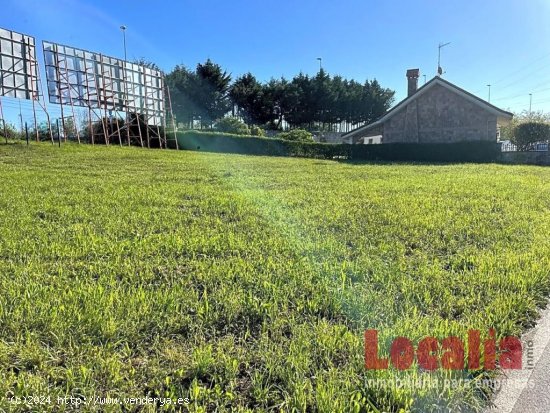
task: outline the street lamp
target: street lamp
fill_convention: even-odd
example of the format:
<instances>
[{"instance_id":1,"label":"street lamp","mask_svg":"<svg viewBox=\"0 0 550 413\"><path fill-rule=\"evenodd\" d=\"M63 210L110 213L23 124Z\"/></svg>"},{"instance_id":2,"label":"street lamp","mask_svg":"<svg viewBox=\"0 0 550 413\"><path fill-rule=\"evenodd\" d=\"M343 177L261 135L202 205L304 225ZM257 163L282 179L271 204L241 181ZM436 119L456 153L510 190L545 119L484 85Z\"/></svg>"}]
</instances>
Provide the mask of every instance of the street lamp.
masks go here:
<instances>
[{"instance_id":1,"label":"street lamp","mask_svg":"<svg viewBox=\"0 0 550 413\"><path fill-rule=\"evenodd\" d=\"M126 37L125 33L127 28L125 25L121 25L120 28L122 31L123 35L124 53L124 59L126 62L127 58L126 41Z\"/></svg>"},{"instance_id":2,"label":"street lamp","mask_svg":"<svg viewBox=\"0 0 550 413\"><path fill-rule=\"evenodd\" d=\"M529 103L529 112L531 115L532 103L532 93L529 93L530 100Z\"/></svg>"},{"instance_id":3,"label":"street lamp","mask_svg":"<svg viewBox=\"0 0 550 413\"><path fill-rule=\"evenodd\" d=\"M491 92L491 84L487 84L488 90L488 101L490 104Z\"/></svg>"},{"instance_id":4,"label":"street lamp","mask_svg":"<svg viewBox=\"0 0 550 413\"><path fill-rule=\"evenodd\" d=\"M319 71L323 70L322 69L322 59L321 57L317 57L317 59L319 62Z\"/></svg>"}]
</instances>

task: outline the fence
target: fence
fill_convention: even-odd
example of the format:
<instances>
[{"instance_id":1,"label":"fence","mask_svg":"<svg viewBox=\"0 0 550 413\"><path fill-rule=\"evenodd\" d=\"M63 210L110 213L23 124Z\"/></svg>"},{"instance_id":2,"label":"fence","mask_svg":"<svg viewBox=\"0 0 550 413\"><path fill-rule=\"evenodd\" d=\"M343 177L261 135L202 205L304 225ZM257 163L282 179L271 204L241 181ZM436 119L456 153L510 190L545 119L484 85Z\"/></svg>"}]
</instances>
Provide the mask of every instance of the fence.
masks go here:
<instances>
[{"instance_id":1,"label":"fence","mask_svg":"<svg viewBox=\"0 0 550 413\"><path fill-rule=\"evenodd\" d=\"M527 152L545 152L549 151L550 146L548 141L546 142L538 142L531 145L532 146L525 151ZM501 144L501 151L504 152L518 152L517 146L509 141L503 141Z\"/></svg>"}]
</instances>

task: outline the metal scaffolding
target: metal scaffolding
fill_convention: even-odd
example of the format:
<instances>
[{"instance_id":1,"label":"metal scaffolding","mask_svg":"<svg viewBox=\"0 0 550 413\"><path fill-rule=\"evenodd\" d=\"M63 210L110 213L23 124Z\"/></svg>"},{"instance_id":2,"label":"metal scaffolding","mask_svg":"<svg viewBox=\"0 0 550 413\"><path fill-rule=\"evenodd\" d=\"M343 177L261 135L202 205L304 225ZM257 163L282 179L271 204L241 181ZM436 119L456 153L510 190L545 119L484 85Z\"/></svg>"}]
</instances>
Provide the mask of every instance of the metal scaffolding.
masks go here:
<instances>
[{"instance_id":1,"label":"metal scaffolding","mask_svg":"<svg viewBox=\"0 0 550 413\"><path fill-rule=\"evenodd\" d=\"M43 45L49 98L51 103L59 104L63 113L64 106L70 106L74 116L74 106L87 107L90 132L89 137L92 143L97 142L98 135L92 116L92 112L101 123L102 137L107 145L116 139L121 146L125 133L128 146L133 141L143 146L145 141L148 146L167 147L165 133L161 134L160 128L166 123L164 97L164 76L160 71L141 65L81 49L44 41ZM65 118L62 112L62 123Z\"/></svg>"},{"instance_id":2,"label":"metal scaffolding","mask_svg":"<svg viewBox=\"0 0 550 413\"><path fill-rule=\"evenodd\" d=\"M36 108L37 102L46 115L50 137L53 140L49 115L43 97L38 63L36 57L36 43L34 37L19 33L9 30L0 28L0 97L4 96L18 99L31 100L32 104L34 127L37 142L39 139L39 132ZM4 132L6 135L6 127L1 102L0 103L0 116L2 120Z\"/></svg>"}]
</instances>

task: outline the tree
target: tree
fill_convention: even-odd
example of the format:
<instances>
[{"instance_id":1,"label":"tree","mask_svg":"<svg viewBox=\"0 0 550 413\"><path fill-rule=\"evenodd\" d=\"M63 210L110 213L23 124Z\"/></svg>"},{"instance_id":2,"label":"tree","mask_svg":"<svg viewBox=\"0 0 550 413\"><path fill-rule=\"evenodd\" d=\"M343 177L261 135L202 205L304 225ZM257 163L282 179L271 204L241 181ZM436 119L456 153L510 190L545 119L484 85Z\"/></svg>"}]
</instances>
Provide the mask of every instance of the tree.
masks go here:
<instances>
[{"instance_id":1,"label":"tree","mask_svg":"<svg viewBox=\"0 0 550 413\"><path fill-rule=\"evenodd\" d=\"M231 108L231 103L229 97L229 89L231 81L231 77L226 71L222 71L221 67L209 59L203 64L198 64L196 70L195 77L196 85L195 90L196 94L194 103L199 107L202 120L211 126L215 119L223 117Z\"/></svg>"},{"instance_id":2,"label":"tree","mask_svg":"<svg viewBox=\"0 0 550 413\"><path fill-rule=\"evenodd\" d=\"M145 57L142 57L139 59L134 60L134 63L140 65L144 66L150 69L158 71L162 71L161 70L157 64L144 58Z\"/></svg>"},{"instance_id":3,"label":"tree","mask_svg":"<svg viewBox=\"0 0 550 413\"><path fill-rule=\"evenodd\" d=\"M165 78L166 83L170 91L170 96L172 104L172 109L176 118L183 122L187 123L191 129L193 126L193 120L195 116L198 116L199 111L193 100L193 96L195 95L194 88L196 87L195 74L183 65L177 65Z\"/></svg>"},{"instance_id":4,"label":"tree","mask_svg":"<svg viewBox=\"0 0 550 413\"><path fill-rule=\"evenodd\" d=\"M288 118L290 111L297 103L297 96L295 88L283 77L280 79L272 79L266 84L263 87L261 98L261 111L264 121L258 123L266 124L271 129L277 130L282 128L283 120Z\"/></svg>"},{"instance_id":5,"label":"tree","mask_svg":"<svg viewBox=\"0 0 550 413\"><path fill-rule=\"evenodd\" d=\"M178 118L187 122L190 127L194 127L194 120L201 119L201 128L205 125L211 127L214 120L224 117L232 106L237 108L237 113L249 126L258 125L271 129L282 129L285 122L292 128L304 128L310 130L334 130L336 125L348 127L371 122L383 115L390 107L394 98L394 92L381 86L376 80L367 81L363 84L337 76L333 76L321 69L313 78L301 72L290 80L282 78L261 83L250 73L243 74L231 85L231 76L218 65L208 60L203 64L199 64L194 72L182 66L177 66L166 78L171 91L173 108Z\"/></svg>"},{"instance_id":6,"label":"tree","mask_svg":"<svg viewBox=\"0 0 550 413\"><path fill-rule=\"evenodd\" d=\"M251 73L248 73L238 78L237 78L231 87L229 94L233 102L238 108L238 114L244 119L247 124L263 123L267 122L266 117L263 111L264 109L262 102L262 86Z\"/></svg>"},{"instance_id":7,"label":"tree","mask_svg":"<svg viewBox=\"0 0 550 413\"><path fill-rule=\"evenodd\" d=\"M177 118L184 120L192 127L195 119L201 119L201 128L205 125L211 127L215 120L224 116L231 108L231 102L229 98L229 88L231 81L231 76L218 65L209 59L203 64L198 64L194 72L179 64L166 78L167 83L170 88L173 109Z\"/></svg>"},{"instance_id":8,"label":"tree","mask_svg":"<svg viewBox=\"0 0 550 413\"><path fill-rule=\"evenodd\" d=\"M308 75L304 75L303 73L300 73L293 78L287 90L288 96L287 95L288 109L284 119L294 127L300 127L311 128L317 111L317 104L315 100L312 82Z\"/></svg>"},{"instance_id":9,"label":"tree","mask_svg":"<svg viewBox=\"0 0 550 413\"><path fill-rule=\"evenodd\" d=\"M336 95L336 91L333 87L333 79L321 68L317 75L311 79L311 101L313 112L313 117L312 121L316 121L321 124L321 129L324 129L325 124L331 124L335 122L334 114L337 102Z\"/></svg>"},{"instance_id":10,"label":"tree","mask_svg":"<svg viewBox=\"0 0 550 413\"><path fill-rule=\"evenodd\" d=\"M518 125L514 131L514 135L511 140L516 146L519 151L523 151L531 149L534 143L550 140L550 124L539 122L526 122Z\"/></svg>"}]
</instances>

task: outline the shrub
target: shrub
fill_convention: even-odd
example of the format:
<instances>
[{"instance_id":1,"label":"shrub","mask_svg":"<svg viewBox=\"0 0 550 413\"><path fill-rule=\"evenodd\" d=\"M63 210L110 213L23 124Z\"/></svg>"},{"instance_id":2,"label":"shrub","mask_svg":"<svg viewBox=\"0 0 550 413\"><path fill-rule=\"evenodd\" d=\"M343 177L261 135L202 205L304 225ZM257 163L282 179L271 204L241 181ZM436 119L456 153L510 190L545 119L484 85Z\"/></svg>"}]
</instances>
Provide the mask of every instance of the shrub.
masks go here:
<instances>
[{"instance_id":1,"label":"shrub","mask_svg":"<svg viewBox=\"0 0 550 413\"><path fill-rule=\"evenodd\" d=\"M313 136L309 131L302 129L293 129L288 132L284 132L279 134L277 137L281 139L292 141L307 142L313 142Z\"/></svg>"},{"instance_id":2,"label":"shrub","mask_svg":"<svg viewBox=\"0 0 550 413\"><path fill-rule=\"evenodd\" d=\"M524 151L530 149L534 143L544 141L550 139L550 124L539 122L527 122L518 125L514 130L514 135L511 140L517 147L519 151Z\"/></svg>"},{"instance_id":3,"label":"shrub","mask_svg":"<svg viewBox=\"0 0 550 413\"><path fill-rule=\"evenodd\" d=\"M251 127L250 125L250 134L253 136L264 137L265 135L265 130L260 127L256 125L252 125Z\"/></svg>"},{"instance_id":4,"label":"shrub","mask_svg":"<svg viewBox=\"0 0 550 413\"><path fill-rule=\"evenodd\" d=\"M525 110L519 113L515 113L513 119L508 123L500 126L500 132L501 140L513 140L515 130L518 125L531 122L544 123L550 124L550 114L543 111L531 111Z\"/></svg>"},{"instance_id":5,"label":"shrub","mask_svg":"<svg viewBox=\"0 0 550 413\"><path fill-rule=\"evenodd\" d=\"M0 136L2 136L9 139L23 139L24 135L12 124L6 122L5 127L4 129L4 125L1 120L0 122ZM4 136L4 131L5 133L6 136Z\"/></svg>"},{"instance_id":6,"label":"shrub","mask_svg":"<svg viewBox=\"0 0 550 413\"><path fill-rule=\"evenodd\" d=\"M332 144L286 140L274 138L266 138L218 133L192 131L178 132L178 141L180 149L198 150L212 152L234 153L256 155L281 156L301 157L327 159L344 159L356 161L366 160L381 161L394 161L455 162L489 162L496 161L500 153L500 146L495 142L488 142L484 141L472 142L420 144L410 143L403 143L371 145Z\"/></svg>"},{"instance_id":7,"label":"shrub","mask_svg":"<svg viewBox=\"0 0 550 413\"><path fill-rule=\"evenodd\" d=\"M250 135L250 131L247 125L239 119L235 117L225 117L218 120L215 125L215 129L220 132L235 134L240 135Z\"/></svg>"}]
</instances>

